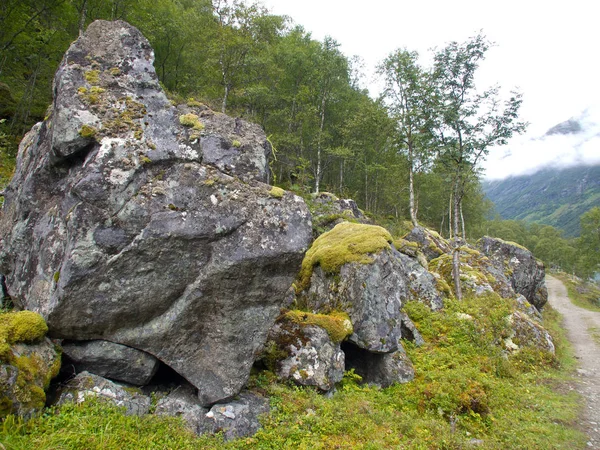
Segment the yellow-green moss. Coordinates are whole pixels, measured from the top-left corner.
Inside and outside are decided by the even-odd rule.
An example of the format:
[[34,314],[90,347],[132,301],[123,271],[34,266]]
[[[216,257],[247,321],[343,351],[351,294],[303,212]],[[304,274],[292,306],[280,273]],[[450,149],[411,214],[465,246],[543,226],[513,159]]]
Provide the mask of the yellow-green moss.
[[30,311],[21,311],[17,312],[8,312],[0,315],[0,358],[5,354],[6,347],[18,342],[31,342],[42,338],[46,333],[48,329],[44,319],[37,313]]
[[84,138],[89,138],[93,139],[97,135],[98,131],[95,127],[87,125],[84,125],[79,129],[78,134]]
[[119,76],[121,74],[121,70],[120,69],[116,67],[113,67],[109,69],[109,73],[114,76]]
[[390,233],[383,228],[378,226],[344,222],[337,225],[328,232],[324,233],[315,240],[312,246],[307,252],[304,258],[296,287],[298,293],[308,288],[314,267],[318,265],[327,273],[338,273],[340,268],[346,263],[357,262],[364,264],[372,263],[374,261],[367,255],[379,252],[388,247],[392,240]]
[[92,85],[98,84],[100,80],[99,75],[100,77],[100,71],[98,70],[88,70],[90,71],[86,71],[84,75],[87,82]]
[[239,140],[233,140],[232,142],[232,146],[235,148],[240,148],[242,144],[241,143]]
[[275,186],[273,186],[269,192],[269,194],[271,197],[278,198],[282,198],[284,195],[285,194],[285,190]]
[[200,122],[199,118],[196,114],[188,113],[190,114],[185,114],[179,117],[179,120],[182,126],[191,127],[192,129],[200,131],[204,129],[204,125]]
[[193,98],[189,98],[187,102],[187,106],[192,107],[200,107],[204,106],[203,103],[202,103],[198,101]]
[[290,310],[284,316],[285,318],[293,322],[303,325],[316,325],[326,330],[332,341],[337,343],[342,341],[353,333],[353,327],[349,317],[346,313],[337,311],[327,314],[316,314],[298,310]]

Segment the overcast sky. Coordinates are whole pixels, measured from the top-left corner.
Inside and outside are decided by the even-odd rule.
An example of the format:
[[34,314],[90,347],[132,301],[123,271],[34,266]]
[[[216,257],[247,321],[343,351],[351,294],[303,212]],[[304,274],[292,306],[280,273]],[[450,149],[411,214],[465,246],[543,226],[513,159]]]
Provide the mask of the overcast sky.
[[[509,146],[494,150],[488,159],[486,171],[488,177],[495,178],[530,172],[536,167],[553,163],[568,165],[575,162],[600,163],[600,139],[588,137],[585,152],[581,151],[582,136],[572,139],[563,137],[538,139],[551,127],[574,116],[578,116],[587,108],[600,104],[600,27],[598,23],[600,4],[597,0],[573,0],[566,2],[552,2],[536,0],[506,0],[499,2],[476,0],[374,0],[367,2],[340,0],[262,0],[272,13],[289,16],[320,41],[328,34],[341,44],[341,50],[348,56],[358,55],[363,58],[367,74],[366,83],[372,94],[377,95],[377,83],[373,78],[373,68],[394,49],[402,47],[419,51],[426,64],[432,47],[442,47],[450,41],[464,41],[481,30],[496,46],[489,50],[476,80],[479,89],[498,83],[506,93],[517,87],[525,96],[520,116],[531,124],[526,135],[513,140]],[[600,134],[600,110],[594,108],[587,116],[588,121]]]

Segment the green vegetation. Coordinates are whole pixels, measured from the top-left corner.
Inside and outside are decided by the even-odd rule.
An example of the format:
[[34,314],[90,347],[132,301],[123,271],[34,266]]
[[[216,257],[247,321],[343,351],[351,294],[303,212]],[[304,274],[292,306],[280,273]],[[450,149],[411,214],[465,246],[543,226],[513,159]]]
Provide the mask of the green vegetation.
[[377,226],[344,222],[337,225],[330,231],[323,234],[316,239],[304,257],[296,286],[296,291],[300,292],[308,288],[314,267],[318,265],[327,273],[337,273],[342,265],[351,262],[357,262],[365,265],[374,261],[367,255],[377,253],[390,246],[392,238],[388,231],[381,227]]
[[192,129],[200,131],[204,129],[204,125],[200,122],[199,118],[196,114],[190,113],[189,114],[185,114],[179,117],[179,122],[184,126],[192,128]]
[[19,343],[34,343],[44,337],[48,329],[44,319],[37,313],[30,311],[11,312],[0,312],[0,363],[17,368],[16,379],[11,390],[12,394],[7,394],[6,387],[0,385],[0,417],[5,417],[13,408],[13,399],[17,401],[25,411],[29,408],[42,408],[46,400],[44,389],[48,388],[50,382],[58,373],[60,369],[60,356],[50,368],[36,353],[29,353],[19,354],[14,352],[12,346]]
[[498,342],[508,332],[505,317],[512,309],[511,303],[491,294],[485,299],[465,298],[462,302],[447,301],[444,311],[432,312],[418,301],[409,303],[406,309],[427,341],[422,347],[402,342],[415,365],[416,379],[412,382],[379,389],[360,384],[358,378],[349,372],[331,398],[320,395],[317,390],[278,383],[271,371],[258,372],[251,377],[249,387],[270,396],[272,412],[262,420],[263,428],[254,436],[225,443],[219,435],[196,438],[186,431],[180,419],[150,416],[141,417],[123,416],[119,409],[96,400],[89,401],[79,406],[69,404],[26,423],[10,416],[0,427],[0,441],[9,449],[96,448],[251,449],[306,448],[376,449],[385,448],[430,449],[469,448],[472,438],[483,441],[477,448],[489,450],[544,448],[562,449],[585,448],[586,437],[575,428],[580,401],[575,393],[560,387],[568,380],[563,372],[574,364],[560,326],[560,316],[548,307],[544,312],[545,324],[553,336],[557,351],[556,357],[527,347],[506,356]]
[[47,326],[43,318],[37,313],[30,311],[20,311],[18,312],[4,312],[0,313],[0,357],[6,356],[9,350],[10,345],[20,342],[33,342],[43,337],[48,330]]
[[83,125],[79,130],[78,132],[81,137],[86,138],[92,139],[95,138],[98,132],[98,131],[95,127],[87,125]]
[[271,197],[278,198],[283,198],[284,194],[285,194],[285,190],[275,186],[273,186],[269,192],[269,194]]
[[292,310],[284,313],[284,318],[293,322],[303,325],[316,325],[326,330],[333,342],[340,342],[353,333],[353,328],[349,317],[345,312],[334,311],[328,314],[314,314],[309,312],[297,310]]

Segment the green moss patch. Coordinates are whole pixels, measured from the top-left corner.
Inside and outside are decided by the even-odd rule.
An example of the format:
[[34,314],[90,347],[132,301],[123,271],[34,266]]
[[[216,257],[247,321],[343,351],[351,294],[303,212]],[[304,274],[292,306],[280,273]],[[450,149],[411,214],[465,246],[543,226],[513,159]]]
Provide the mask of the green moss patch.
[[9,312],[0,314],[0,357],[5,356],[9,350],[9,346],[16,343],[21,342],[29,343],[40,339],[44,337],[48,330],[47,326],[41,315],[31,311],[21,311],[17,312]]
[[271,197],[278,198],[278,199],[283,198],[284,194],[285,194],[285,190],[275,186],[273,186],[269,192],[269,194]]
[[310,286],[310,280],[314,267],[318,265],[327,273],[339,273],[340,268],[346,263],[357,262],[364,264],[372,263],[373,259],[367,255],[378,253],[389,246],[392,241],[390,233],[382,227],[377,226],[345,222],[337,225],[330,231],[319,236],[305,255],[296,285],[296,292],[301,292]]
[[95,127],[87,125],[83,125],[79,130],[78,132],[80,136],[87,139],[91,139],[95,138],[98,132],[98,131]]
[[188,113],[190,114],[185,114],[179,117],[179,121],[181,125],[192,128],[192,129],[200,131],[204,129],[204,125],[200,122],[199,118],[196,114]]
[[284,318],[298,324],[305,325],[316,325],[326,330],[332,341],[337,343],[342,341],[353,333],[353,327],[349,317],[346,313],[337,311],[327,314],[318,314],[297,310],[292,310],[285,313]]

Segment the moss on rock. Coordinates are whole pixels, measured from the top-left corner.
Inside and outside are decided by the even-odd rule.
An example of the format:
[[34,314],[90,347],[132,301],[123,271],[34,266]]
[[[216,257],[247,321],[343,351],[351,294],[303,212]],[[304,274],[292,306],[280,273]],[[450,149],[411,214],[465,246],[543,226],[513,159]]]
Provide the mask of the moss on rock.
[[200,131],[204,129],[204,125],[200,121],[198,115],[191,113],[185,114],[179,117],[179,121],[181,125],[192,128],[192,129]]
[[305,255],[296,285],[296,292],[301,292],[310,286],[310,280],[314,267],[318,265],[327,273],[338,273],[343,265],[352,262],[358,262],[364,264],[372,263],[373,259],[368,256],[389,247],[392,240],[390,233],[382,227],[377,226],[345,222],[337,225],[330,231],[319,236]]
[[335,311],[328,314],[318,314],[297,310],[292,310],[285,313],[284,318],[301,325],[315,325],[321,327],[326,331],[333,342],[337,343],[342,341],[353,333],[353,326],[348,314],[339,311]]
[[10,345],[21,342],[29,343],[43,338],[48,330],[47,326],[41,315],[31,311],[21,311],[17,312],[9,312],[0,314],[0,358],[6,356],[10,348]]
[[278,199],[283,198],[284,194],[285,194],[285,190],[281,188],[274,186],[273,186],[269,192],[269,194],[271,197],[278,198]]

